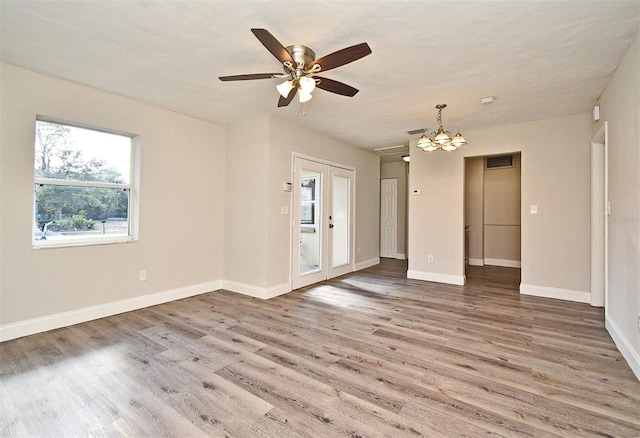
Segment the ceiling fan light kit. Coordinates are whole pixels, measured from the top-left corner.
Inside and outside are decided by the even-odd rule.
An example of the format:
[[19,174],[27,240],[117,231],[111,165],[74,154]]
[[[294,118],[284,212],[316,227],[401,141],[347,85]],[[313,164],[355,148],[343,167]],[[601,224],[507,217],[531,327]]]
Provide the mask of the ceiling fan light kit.
[[430,130],[429,128],[425,129],[420,139],[418,140],[417,147],[426,152],[432,152],[440,149],[447,152],[454,151],[467,143],[457,127],[454,127],[457,132],[452,138],[451,132],[443,128],[442,121],[442,110],[448,105],[444,104],[439,104],[434,108],[438,109],[437,118],[438,126],[437,131]]
[[352,97],[360,91],[348,85],[334,80],[316,76],[316,74],[353,62],[372,53],[366,42],[346,48],[317,59],[314,51],[304,45],[293,45],[285,48],[272,34],[265,29],[250,29],[260,42],[281,62],[284,73],[270,73],[248,74],[218,77],[222,81],[235,81],[261,79],[285,79],[276,88],[280,96],[277,107],[287,106],[297,94],[299,103],[304,103],[310,100],[316,87],[336,94]]

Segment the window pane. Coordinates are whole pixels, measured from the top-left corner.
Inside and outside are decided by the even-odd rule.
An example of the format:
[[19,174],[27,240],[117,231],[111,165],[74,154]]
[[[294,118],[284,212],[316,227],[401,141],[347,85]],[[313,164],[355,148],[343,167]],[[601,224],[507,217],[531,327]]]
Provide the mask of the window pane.
[[64,239],[103,236],[125,236],[129,235],[128,221],[129,189],[102,188],[49,185],[36,185],[36,206],[34,230],[34,240],[59,240]]
[[321,244],[322,233],[320,221],[320,213],[321,204],[316,204],[316,200],[321,200],[321,173],[303,169],[301,176],[300,201],[300,275],[303,275],[321,271],[323,266],[321,266],[322,252]]
[[349,178],[334,175],[333,180],[333,222],[334,224],[332,236],[333,237],[332,244],[333,249],[332,256],[332,267],[344,266],[349,263],[349,259],[350,253],[349,249],[350,243],[349,235],[350,231],[350,182]]
[[132,142],[130,137],[93,130],[41,121],[36,121],[35,163],[35,178],[46,178],[79,181],[90,181],[129,184],[130,180],[130,173]]

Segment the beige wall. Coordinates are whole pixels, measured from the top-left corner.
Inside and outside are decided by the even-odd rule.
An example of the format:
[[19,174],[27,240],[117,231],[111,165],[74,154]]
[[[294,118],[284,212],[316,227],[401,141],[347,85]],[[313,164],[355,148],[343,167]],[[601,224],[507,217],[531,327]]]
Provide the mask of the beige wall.
[[263,287],[266,283],[266,262],[267,204],[267,185],[268,171],[267,167],[269,143],[268,136],[269,117],[265,116],[236,124],[228,128],[226,159],[226,192],[224,208],[219,211],[225,218],[224,265],[224,278],[230,280]]
[[[409,188],[422,188],[422,195],[409,197],[409,275],[414,278],[455,283],[464,282],[464,156],[478,156],[522,151],[522,293],[552,294],[582,301],[589,299],[590,281],[590,218],[590,136],[589,113],[574,116],[464,132],[468,145],[454,153],[436,152],[428,154],[414,148],[416,140],[411,143],[411,170]],[[538,204],[539,214],[534,216],[528,214],[529,204]],[[428,254],[434,257],[434,263],[428,263]]]
[[[225,128],[136,101],[39,74],[3,63],[1,67],[1,195],[0,264],[3,268],[0,283],[0,326],[50,315],[192,286],[222,279],[224,220],[220,210],[224,202],[225,172]],[[141,140],[140,201],[139,241],[133,243],[32,250],[34,133],[36,114],[62,120],[138,134]],[[147,281],[138,281],[139,270],[147,270]]]
[[636,36],[600,98],[600,122],[593,124],[592,131],[594,135],[604,122],[608,121],[608,197],[611,204],[611,212],[608,222],[609,237],[608,256],[608,295],[606,312],[607,326],[613,338],[638,377],[640,379],[640,331],[637,326],[640,313],[640,81],[640,36]]
[[484,247],[483,234],[484,224],[483,219],[484,213],[483,209],[484,203],[484,157],[469,157],[464,160],[465,170],[465,226],[469,226],[469,254],[470,264],[482,265],[484,257]]
[[[1,200],[0,219],[0,264],[2,271],[0,282],[0,338],[4,339],[29,331],[34,332],[223,287],[239,292],[261,296],[274,291],[281,293],[290,287],[291,242],[290,215],[281,214],[281,206],[290,206],[291,193],[283,191],[283,183],[292,180],[292,153],[296,152],[356,168],[355,261],[357,269],[378,262],[379,158],[373,154],[281,120],[267,116],[245,121],[228,128],[161,109],[147,104],[35,73],[21,68],[2,64]],[[139,241],[133,243],[35,250],[31,249],[33,191],[34,130],[36,115],[140,135],[141,145]],[[147,281],[138,281],[138,272],[147,271]]]
[[384,162],[380,164],[380,179],[391,178],[397,178],[397,218],[398,222],[397,227],[397,253],[406,257],[406,246],[407,198],[407,184],[408,174],[407,170],[408,164],[403,161],[398,162]]
[[379,157],[373,153],[346,144],[305,128],[301,124],[295,124],[272,117],[269,126],[270,152],[268,166],[269,175],[268,192],[269,201],[267,246],[268,250],[267,283],[269,287],[287,284],[290,280],[290,241],[291,237],[290,216],[281,215],[281,205],[290,205],[292,193],[283,191],[282,185],[286,181],[292,181],[292,156],[294,152],[336,163],[355,167],[356,200],[355,205],[355,265],[374,263],[378,262],[379,246]]
[[[247,121],[231,127],[228,134],[227,169],[228,174],[226,220],[227,224],[224,276],[226,280],[234,282],[239,290],[255,291],[257,296],[263,293],[269,295],[285,292],[290,287],[291,247],[291,230],[290,215],[281,214],[282,205],[291,208],[292,193],[283,190],[283,183],[292,181],[292,158],[294,152],[336,163],[351,166],[356,169],[355,243],[356,249],[355,260],[356,264],[377,262],[379,250],[379,157],[372,153],[343,143],[302,127],[274,117],[267,116]],[[249,186],[235,188],[247,180],[258,182]],[[259,139],[257,145],[248,145],[255,138]]]

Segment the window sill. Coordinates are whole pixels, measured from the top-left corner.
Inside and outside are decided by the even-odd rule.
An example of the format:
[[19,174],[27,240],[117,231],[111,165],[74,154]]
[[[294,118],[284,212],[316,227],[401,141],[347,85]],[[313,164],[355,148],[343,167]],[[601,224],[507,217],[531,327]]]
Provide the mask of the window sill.
[[125,236],[111,237],[112,236],[103,238],[98,237],[94,238],[70,239],[42,240],[32,241],[32,249],[37,250],[51,248],[82,247],[85,246],[106,245],[122,243],[131,243],[137,241],[131,236]]

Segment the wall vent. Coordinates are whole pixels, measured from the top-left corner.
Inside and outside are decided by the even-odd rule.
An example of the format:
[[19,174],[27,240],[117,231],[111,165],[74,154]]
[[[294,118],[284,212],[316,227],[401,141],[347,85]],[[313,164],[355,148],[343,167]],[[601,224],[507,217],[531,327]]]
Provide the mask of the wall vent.
[[514,165],[513,155],[504,155],[498,156],[486,157],[486,169],[493,169],[498,168],[513,167]]

